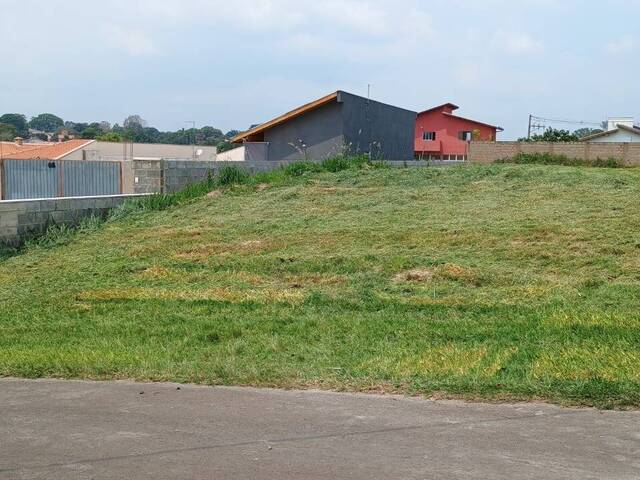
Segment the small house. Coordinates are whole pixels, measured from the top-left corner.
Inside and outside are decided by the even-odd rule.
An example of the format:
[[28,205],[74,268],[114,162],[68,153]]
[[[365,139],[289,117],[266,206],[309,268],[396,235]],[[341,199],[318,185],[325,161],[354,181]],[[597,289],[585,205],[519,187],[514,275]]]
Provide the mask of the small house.
[[468,151],[468,141],[496,141],[497,132],[503,132],[502,128],[478,121],[458,116],[452,113],[460,107],[451,103],[447,103],[418,113],[414,133],[416,158],[421,158],[429,160],[466,160]]
[[607,122],[607,131],[598,133],[581,138],[580,141],[589,143],[593,142],[604,143],[636,143],[640,142],[640,127],[635,125],[633,117],[616,117],[614,118],[609,118]]
[[382,103],[342,91],[337,91],[259,125],[233,138],[231,142],[242,145],[242,150],[238,149],[225,152],[220,159],[285,161],[290,160],[320,160],[341,154],[368,155],[373,159],[396,160],[413,160],[413,131],[417,113],[412,111]]

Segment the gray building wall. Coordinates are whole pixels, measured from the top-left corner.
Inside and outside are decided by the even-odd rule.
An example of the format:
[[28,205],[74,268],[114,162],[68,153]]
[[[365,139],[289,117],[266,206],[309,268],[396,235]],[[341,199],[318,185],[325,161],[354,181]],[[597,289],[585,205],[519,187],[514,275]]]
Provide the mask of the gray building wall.
[[291,145],[297,145],[302,148],[302,143],[307,145],[306,152],[308,159],[320,160],[343,153],[344,138],[343,133],[343,124],[340,104],[334,102],[318,108],[286,122],[269,129],[265,132],[265,141],[269,143],[268,154],[268,161],[297,160],[302,159],[306,156]]
[[360,154],[371,154],[374,160],[412,160],[414,156],[414,135],[417,113],[371,100],[344,92],[339,92],[337,102],[332,102],[265,131],[265,141],[269,143],[268,160],[275,161],[304,159],[305,155],[290,144],[298,145],[303,150],[302,144],[306,145],[306,157],[317,161],[343,153]]
[[342,105],[345,144],[352,154],[371,154],[372,160],[414,160],[414,136],[417,113],[371,100],[344,92],[339,92],[338,100]]

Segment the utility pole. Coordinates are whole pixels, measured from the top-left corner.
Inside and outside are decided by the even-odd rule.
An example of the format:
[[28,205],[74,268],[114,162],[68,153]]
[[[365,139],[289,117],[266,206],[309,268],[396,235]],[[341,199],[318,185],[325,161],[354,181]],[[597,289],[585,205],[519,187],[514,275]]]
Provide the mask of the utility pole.
[[196,144],[195,146],[196,141],[195,137],[196,133],[195,132],[196,122],[194,121],[187,121],[184,123],[189,124],[193,125],[192,126],[191,145],[192,143],[192,157],[195,161],[196,155]]
[[530,114],[529,116],[528,131],[528,137],[526,137],[530,140],[531,139],[531,135],[532,123],[533,115]]

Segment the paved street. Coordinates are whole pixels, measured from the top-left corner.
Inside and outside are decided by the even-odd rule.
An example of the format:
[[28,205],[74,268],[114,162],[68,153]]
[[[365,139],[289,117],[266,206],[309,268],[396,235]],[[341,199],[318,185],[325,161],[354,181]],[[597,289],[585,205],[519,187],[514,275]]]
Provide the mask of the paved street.
[[566,409],[542,404],[492,405],[345,394],[190,386],[170,384],[138,384],[127,382],[32,381],[0,379],[0,480],[9,479],[353,479],[640,479],[640,413]]

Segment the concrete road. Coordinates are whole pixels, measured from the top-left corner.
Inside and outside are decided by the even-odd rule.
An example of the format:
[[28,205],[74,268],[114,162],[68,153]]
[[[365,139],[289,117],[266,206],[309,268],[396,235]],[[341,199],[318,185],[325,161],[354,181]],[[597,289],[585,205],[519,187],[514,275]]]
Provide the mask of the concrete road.
[[266,390],[120,382],[33,381],[0,379],[0,479],[384,479],[640,479],[640,413],[566,409],[542,404],[490,405],[376,396]]

